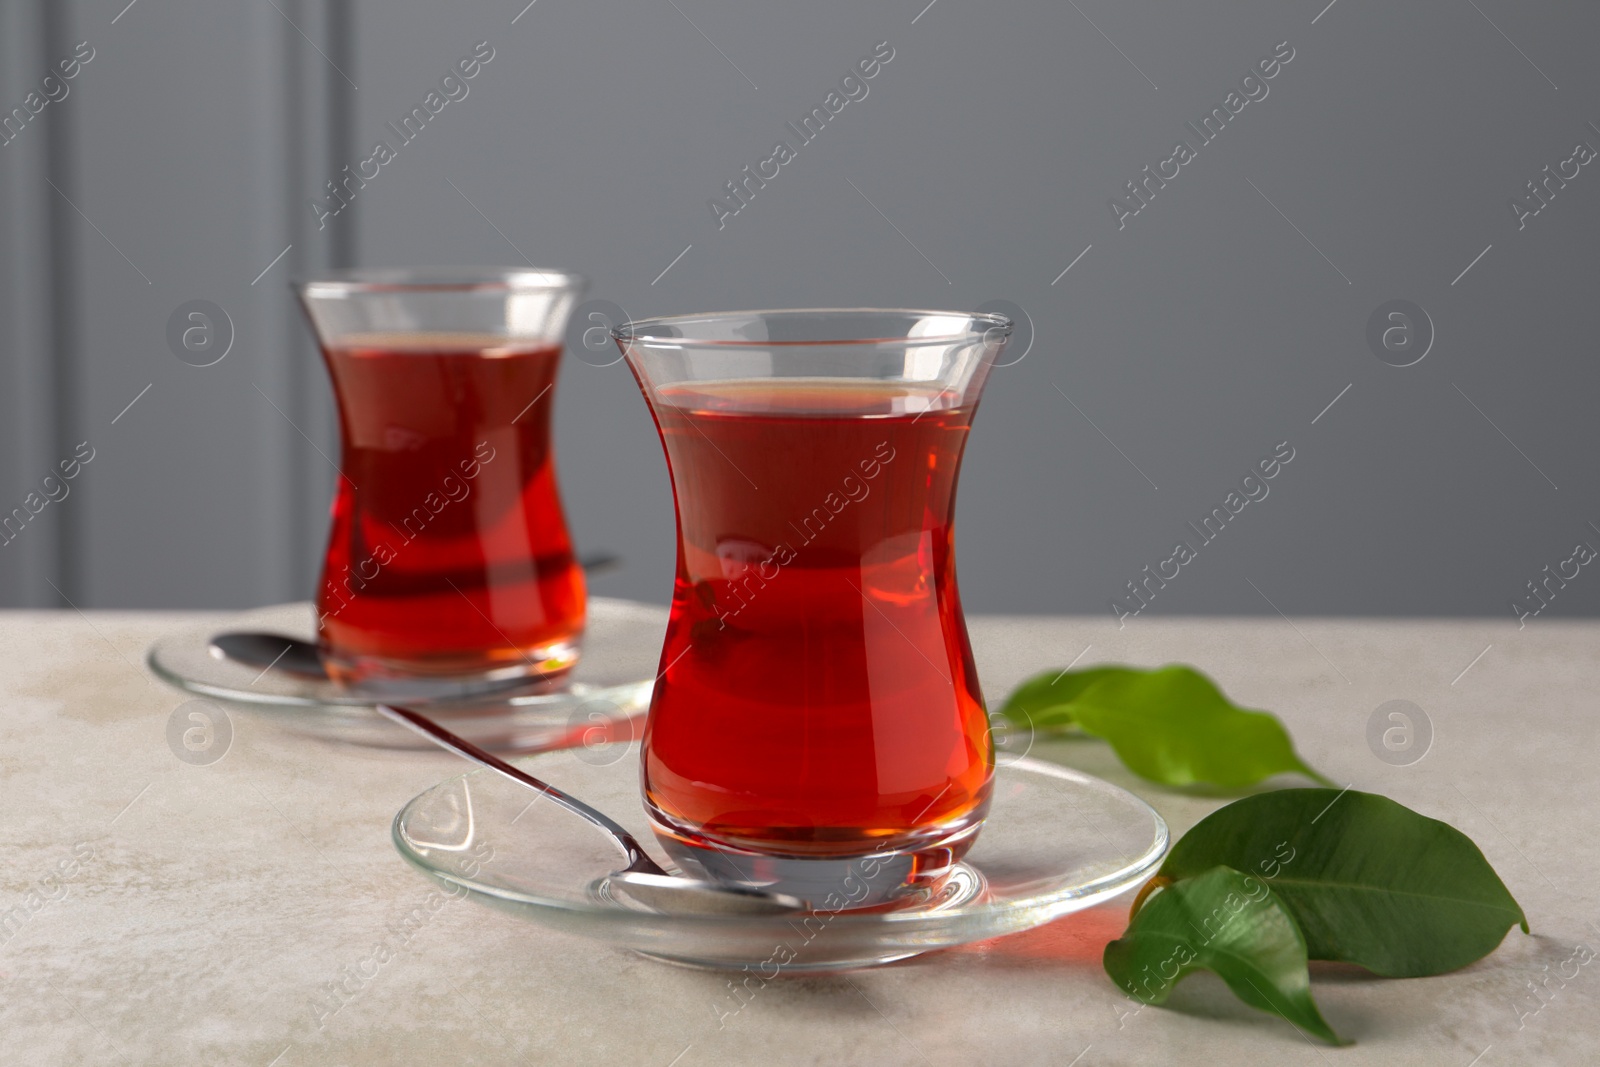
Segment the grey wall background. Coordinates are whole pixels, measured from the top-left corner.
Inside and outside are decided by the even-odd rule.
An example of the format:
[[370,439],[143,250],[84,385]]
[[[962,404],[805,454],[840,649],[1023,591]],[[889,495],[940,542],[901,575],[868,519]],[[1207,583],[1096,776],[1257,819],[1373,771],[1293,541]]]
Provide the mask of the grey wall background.
[[[336,442],[326,383],[285,281],[330,264],[524,262],[582,270],[601,296],[637,315],[783,305],[1021,306],[1035,331],[1027,357],[993,375],[963,471],[959,520],[963,592],[969,611],[1098,612],[1154,563],[1282,440],[1296,459],[1154,599],[1151,613],[1513,614],[1509,604],[1599,526],[1594,295],[1600,168],[1584,166],[1523,229],[1507,201],[1583,141],[1600,148],[1600,74],[1590,56],[1600,16],[1582,5],[1473,0],[1148,3],[927,0],[756,6],[729,0],[460,0],[448,4],[367,0],[8,0],[0,9],[0,110],[10,110],[80,40],[96,49],[67,95],[0,150],[0,512],[15,507],[80,440],[93,443],[95,460],[0,553],[0,596],[8,605],[235,607],[308,596],[316,576]],[[620,552],[627,567],[594,582],[596,592],[662,601],[671,589],[670,492],[649,418],[626,369],[568,361],[560,389],[557,443],[571,521],[582,550]],[[324,230],[308,204],[482,40],[496,57]],[[707,201],[753,164],[882,40],[895,58],[721,230]],[[234,347],[216,366],[186,366],[167,349],[167,317],[189,299],[213,300],[233,320]],[[1370,314],[1395,297],[1424,307],[1437,334],[1424,360],[1403,369],[1378,360],[1364,337]],[[1284,40],[1295,57],[1210,145],[1187,131]],[[1107,201],[1184,138],[1198,156],[1121,230]],[[1600,612],[1600,579],[1583,571],[1556,594],[1543,618]]]

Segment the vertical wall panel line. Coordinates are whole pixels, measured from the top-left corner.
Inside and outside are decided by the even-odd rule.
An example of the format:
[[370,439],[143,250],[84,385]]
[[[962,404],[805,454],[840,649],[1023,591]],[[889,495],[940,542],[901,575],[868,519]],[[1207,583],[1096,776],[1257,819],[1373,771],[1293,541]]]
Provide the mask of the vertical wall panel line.
[[[52,456],[70,457],[77,442],[85,440],[76,403],[83,359],[79,326],[83,313],[76,305],[84,296],[75,240],[75,212],[63,197],[50,190],[48,215],[49,238],[46,253],[48,284],[49,346],[44,356],[51,364]],[[82,509],[63,508],[56,516],[53,532],[55,538],[54,583],[61,592],[51,591],[51,605],[61,607],[81,601],[84,570],[81,529]],[[75,107],[53,107],[44,117],[46,168],[49,177],[67,196],[76,198],[76,158],[72,149]],[[72,5],[41,0],[46,61],[71,54],[74,47]]]

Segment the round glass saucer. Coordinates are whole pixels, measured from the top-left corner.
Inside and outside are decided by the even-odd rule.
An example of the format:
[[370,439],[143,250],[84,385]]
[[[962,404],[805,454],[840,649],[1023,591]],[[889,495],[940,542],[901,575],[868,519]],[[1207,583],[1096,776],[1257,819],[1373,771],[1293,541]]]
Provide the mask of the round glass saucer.
[[[474,743],[501,751],[531,751],[574,744],[590,745],[634,737],[635,719],[647,708],[668,614],[664,607],[597,597],[590,598],[582,657],[559,689],[404,701]],[[181,690],[259,714],[291,731],[343,742],[378,747],[429,748],[431,743],[381,717],[372,706],[395,699],[331,681],[243,664],[222,655],[211,644],[214,635],[228,631],[264,631],[315,641],[315,611],[309,601],[266,607],[176,630],[155,642],[146,653],[147,665],[157,677]]]
[[[473,772],[444,782],[410,800],[393,822],[392,839],[403,857],[455,895],[464,894],[528,920],[679,964],[727,969],[750,967],[764,979],[780,973],[818,973],[865,966],[1026,930],[1109,899],[1138,885],[1155,871],[1169,842],[1166,824],[1145,802],[1114,785],[1054,764],[1023,758],[997,766],[990,813],[973,847],[937,896],[893,910],[814,912],[779,915],[666,914],[619,901],[606,891],[607,877],[621,866],[619,850],[596,829],[531,790],[492,773]],[[654,843],[639,799],[638,744],[616,743],[539,755],[525,762],[531,772],[614,817],[646,844]]]

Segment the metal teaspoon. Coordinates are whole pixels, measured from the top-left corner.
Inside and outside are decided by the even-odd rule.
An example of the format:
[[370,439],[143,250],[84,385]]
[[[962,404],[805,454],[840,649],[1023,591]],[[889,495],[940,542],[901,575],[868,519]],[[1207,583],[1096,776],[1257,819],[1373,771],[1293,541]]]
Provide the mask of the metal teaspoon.
[[378,712],[456,754],[537,791],[602,831],[617,845],[628,862],[623,869],[610,875],[606,882],[611,889],[655,910],[676,914],[713,915],[777,915],[807,910],[804,902],[792,896],[671,874],[650,858],[634,836],[607,815],[468,742],[424,716],[402,707],[378,704]]

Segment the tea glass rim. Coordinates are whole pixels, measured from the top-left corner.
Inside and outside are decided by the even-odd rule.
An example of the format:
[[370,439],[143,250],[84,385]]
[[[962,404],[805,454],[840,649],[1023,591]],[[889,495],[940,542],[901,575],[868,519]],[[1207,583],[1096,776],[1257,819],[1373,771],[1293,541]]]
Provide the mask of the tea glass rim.
[[[690,347],[708,347],[738,349],[762,349],[786,347],[865,346],[890,345],[904,347],[974,343],[993,339],[993,331],[997,329],[1008,339],[1015,325],[1010,318],[996,313],[908,308],[870,307],[856,308],[834,307],[830,308],[786,308],[660,316],[622,322],[611,329],[611,337],[621,346],[670,349]],[[860,317],[877,316],[885,319],[927,317],[962,319],[985,324],[980,328],[927,336],[890,336],[780,340],[712,338],[701,336],[652,336],[652,331],[683,324],[746,319],[783,318],[793,319],[810,318],[823,319],[844,316]]]
[[371,293],[402,292],[533,292],[584,288],[589,281],[584,275],[552,268],[473,266],[435,266],[430,267],[372,268],[349,268],[326,271],[307,277],[290,279],[290,287],[306,298],[339,298]]

